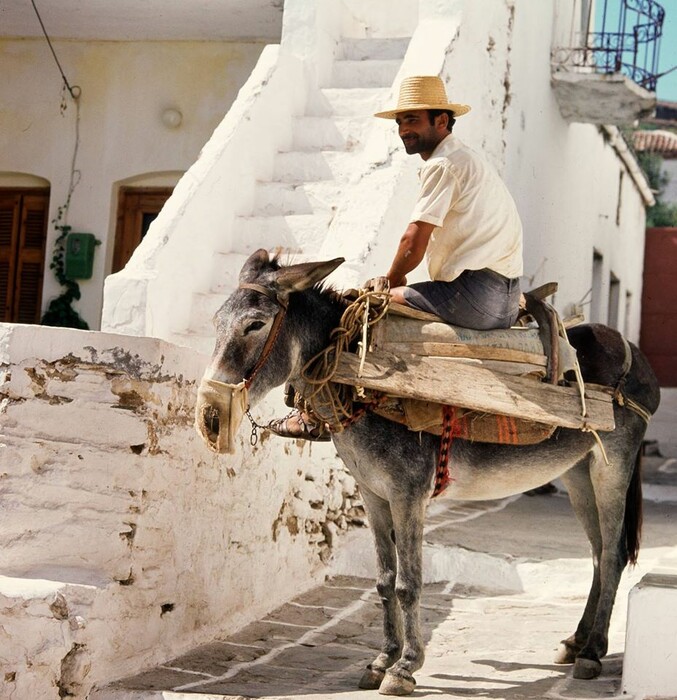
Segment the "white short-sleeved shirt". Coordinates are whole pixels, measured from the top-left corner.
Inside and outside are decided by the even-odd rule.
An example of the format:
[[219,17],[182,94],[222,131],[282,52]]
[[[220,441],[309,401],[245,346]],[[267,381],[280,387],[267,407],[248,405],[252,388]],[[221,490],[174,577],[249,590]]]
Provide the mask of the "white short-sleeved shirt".
[[520,277],[523,272],[522,243],[522,224],[513,199],[504,183],[492,165],[450,133],[440,142],[419,172],[421,187],[419,197],[411,216],[411,222],[422,221],[435,225],[425,255],[431,280],[452,281],[465,270],[488,268],[509,278]]

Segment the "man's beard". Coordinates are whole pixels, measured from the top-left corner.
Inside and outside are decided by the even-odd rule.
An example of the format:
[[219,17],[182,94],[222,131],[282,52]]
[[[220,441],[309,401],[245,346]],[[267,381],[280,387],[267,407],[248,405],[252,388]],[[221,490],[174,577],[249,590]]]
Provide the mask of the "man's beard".
[[411,140],[402,139],[407,154],[417,154],[423,152],[432,152],[441,140],[431,136],[415,134],[410,137]]

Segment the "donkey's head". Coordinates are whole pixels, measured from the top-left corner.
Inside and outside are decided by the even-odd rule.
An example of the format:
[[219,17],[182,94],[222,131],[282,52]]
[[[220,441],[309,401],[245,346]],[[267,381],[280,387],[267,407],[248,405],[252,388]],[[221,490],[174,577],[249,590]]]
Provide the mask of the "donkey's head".
[[293,311],[288,307],[291,293],[307,290],[326,277],[343,262],[343,258],[322,262],[281,266],[277,258],[270,258],[266,250],[261,249],[252,254],[241,270],[238,287],[215,314],[216,340],[214,351],[199,388],[196,409],[196,428],[211,449],[220,452],[234,452],[234,436],[249,405],[254,405],[274,387],[283,384],[298,366],[300,353],[300,342],[294,335]]

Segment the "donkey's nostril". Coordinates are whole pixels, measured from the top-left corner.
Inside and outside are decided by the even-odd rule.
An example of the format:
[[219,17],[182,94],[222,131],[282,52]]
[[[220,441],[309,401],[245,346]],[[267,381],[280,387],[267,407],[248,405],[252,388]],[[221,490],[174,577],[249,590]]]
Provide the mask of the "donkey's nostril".
[[219,412],[214,406],[207,406],[203,411],[203,417],[205,429],[209,435],[210,441],[215,442],[218,437],[220,428]]

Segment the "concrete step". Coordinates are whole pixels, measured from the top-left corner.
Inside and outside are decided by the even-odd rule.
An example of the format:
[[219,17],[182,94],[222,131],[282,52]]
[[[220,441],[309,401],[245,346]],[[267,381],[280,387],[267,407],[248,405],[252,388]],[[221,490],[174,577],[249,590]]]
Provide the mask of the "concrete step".
[[293,254],[317,250],[321,244],[329,226],[333,215],[330,211],[317,214],[300,214],[281,216],[264,216],[236,217],[234,223],[234,252],[241,253],[250,253],[260,248],[265,248],[269,250],[280,249],[287,254]]
[[332,88],[372,87],[376,88],[385,87],[391,87],[401,65],[401,58],[373,60],[368,59],[356,60],[339,60],[334,63],[332,74]]
[[237,286],[240,272],[249,255],[244,253],[231,253],[214,253],[212,261],[211,282],[211,290],[219,292],[226,290],[232,290]]
[[362,61],[366,59],[403,59],[410,41],[410,37],[392,37],[390,38],[345,38],[341,41],[339,52],[343,59]]
[[307,102],[306,111],[307,116],[324,116],[333,115],[337,116],[370,117],[376,112],[383,109],[391,91],[390,87],[361,87],[357,88],[323,88],[310,94]]
[[287,182],[258,182],[256,188],[253,214],[256,216],[275,215],[309,214],[332,211],[337,199],[337,191],[336,182],[332,181],[291,183]]
[[292,124],[293,132],[293,151],[354,151],[359,144],[363,143],[368,132],[372,125],[371,115],[353,118],[345,117],[334,118],[330,117],[305,116],[296,118]]
[[213,320],[214,315],[225,301],[227,295],[215,292],[209,292],[207,293],[195,293],[193,296],[190,331],[213,338],[215,331]]
[[310,152],[295,151],[279,153],[275,156],[273,171],[273,181],[296,183],[303,182],[318,182],[337,179],[343,177],[349,168],[348,164],[351,160],[350,155],[342,152],[334,151],[326,151]]
[[212,326],[210,333],[202,335],[198,332],[189,330],[185,332],[172,334],[168,340],[178,346],[191,348],[197,352],[208,357],[212,355],[215,345],[214,330]]

